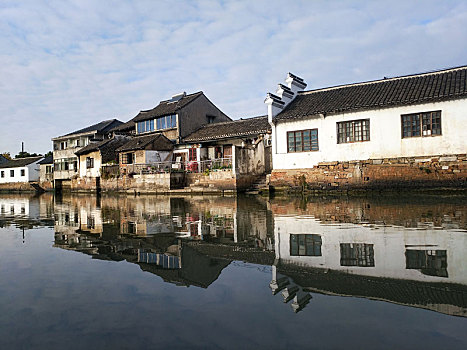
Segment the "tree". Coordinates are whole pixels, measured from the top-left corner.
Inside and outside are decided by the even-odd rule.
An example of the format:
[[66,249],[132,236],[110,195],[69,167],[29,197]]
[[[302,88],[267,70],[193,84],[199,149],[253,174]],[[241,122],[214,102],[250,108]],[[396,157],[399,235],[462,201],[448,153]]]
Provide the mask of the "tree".
[[41,154],[31,153],[33,154],[31,154],[27,152],[19,152],[16,156],[15,154],[15,159],[22,158],[30,157],[41,156]]
[[5,152],[0,154],[6,158],[6,159],[10,160],[12,159],[10,154],[9,152]]

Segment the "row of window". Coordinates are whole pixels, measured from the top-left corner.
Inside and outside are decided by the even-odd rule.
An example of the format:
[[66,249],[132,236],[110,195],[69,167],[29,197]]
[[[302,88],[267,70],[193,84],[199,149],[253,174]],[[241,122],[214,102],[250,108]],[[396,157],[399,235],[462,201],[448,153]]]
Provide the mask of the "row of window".
[[87,146],[92,138],[92,137],[87,138],[87,137],[82,138],[84,137],[73,140],[56,142],[54,142],[53,147],[54,145],[54,150],[64,150],[68,148]]
[[[25,169],[20,169],[20,176],[25,176]],[[5,178],[5,171],[0,171],[0,178]],[[10,177],[14,177],[15,176],[15,172],[14,170],[10,170]]]
[[[402,138],[436,136],[441,135],[441,111],[427,112],[403,115],[401,117],[401,134]],[[336,123],[337,140],[337,144],[370,141],[370,119],[359,120],[340,122]],[[318,129],[309,129],[305,130],[293,131],[287,132],[287,149],[289,153],[296,152],[319,151],[318,136]]]
[[[137,123],[137,131],[138,133],[142,133],[156,130],[160,130],[174,128],[176,127],[176,115],[174,114],[175,115],[171,115],[160,117],[155,119],[143,121]],[[156,123],[153,122],[156,121]]]
[[55,161],[54,163],[54,167],[55,171],[78,171],[78,163],[77,159],[73,158],[70,158],[66,159],[60,159]]
[[[448,277],[447,264],[447,250],[412,250],[408,249],[405,253],[406,259],[406,269],[418,269],[424,274],[433,276]],[[375,267],[374,248],[373,244],[361,243],[340,243],[340,266]],[[290,256],[313,256],[317,257],[322,256],[322,237],[318,234],[290,234]]]

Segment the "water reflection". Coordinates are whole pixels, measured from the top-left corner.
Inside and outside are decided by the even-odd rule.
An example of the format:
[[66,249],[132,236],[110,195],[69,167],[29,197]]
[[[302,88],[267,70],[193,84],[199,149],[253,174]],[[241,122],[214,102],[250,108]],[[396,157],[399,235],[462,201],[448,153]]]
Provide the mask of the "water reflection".
[[54,226],[54,247],[84,253],[96,259],[127,262],[138,265],[141,270],[160,276],[164,281],[177,285],[208,288],[232,261],[243,261],[273,267],[269,286],[274,298],[281,298],[295,313],[313,304],[313,293],[361,297],[423,308],[451,315],[467,317],[467,205],[464,200],[455,197],[437,198],[429,197],[354,199],[265,199],[258,197],[197,197],[67,196],[55,198],[49,194],[38,196],[0,196],[0,228],[12,225],[28,229],[37,226]]

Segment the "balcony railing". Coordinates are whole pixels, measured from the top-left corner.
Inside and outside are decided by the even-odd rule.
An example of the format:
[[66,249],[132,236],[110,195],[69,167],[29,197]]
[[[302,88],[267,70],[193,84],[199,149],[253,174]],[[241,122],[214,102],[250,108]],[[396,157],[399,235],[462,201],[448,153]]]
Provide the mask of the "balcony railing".
[[133,173],[134,174],[155,174],[159,173],[182,172],[201,173],[209,171],[232,169],[232,158],[221,158],[210,160],[178,162],[174,161],[164,162],[159,162],[147,164],[126,164],[124,168],[127,174]]

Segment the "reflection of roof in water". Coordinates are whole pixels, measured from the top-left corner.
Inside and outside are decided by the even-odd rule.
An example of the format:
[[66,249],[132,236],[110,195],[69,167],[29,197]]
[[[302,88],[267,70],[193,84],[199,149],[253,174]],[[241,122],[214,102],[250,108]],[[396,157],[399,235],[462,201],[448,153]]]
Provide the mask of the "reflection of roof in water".
[[179,285],[188,286],[192,285],[204,288],[206,288],[218,278],[223,269],[230,264],[230,260],[212,258],[197,251],[189,246],[183,244],[182,253],[182,267],[179,269],[165,269],[155,264],[139,263],[138,264],[143,271],[147,271],[155,274],[163,278],[164,281]]
[[357,275],[327,269],[313,268],[304,268],[287,264],[278,264],[278,272],[289,277],[297,284],[307,291],[333,295],[361,297],[385,301],[427,309],[451,315],[467,317],[467,286],[462,284],[444,283],[422,282],[417,281]]

